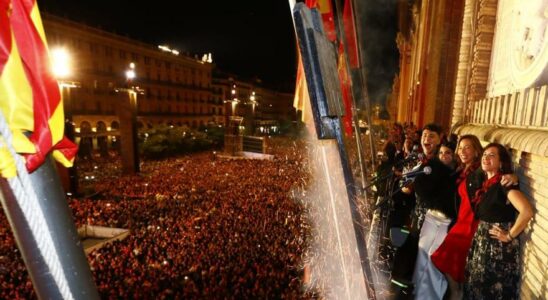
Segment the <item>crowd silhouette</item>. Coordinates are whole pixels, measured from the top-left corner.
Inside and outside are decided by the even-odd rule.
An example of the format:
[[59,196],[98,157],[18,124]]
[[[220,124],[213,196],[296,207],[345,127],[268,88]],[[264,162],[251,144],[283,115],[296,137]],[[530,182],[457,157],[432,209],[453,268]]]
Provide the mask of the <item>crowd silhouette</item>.
[[[88,254],[88,259],[99,292],[102,299],[143,299],[150,298],[167,299],[190,298],[312,298],[314,294],[304,290],[302,281],[303,257],[308,248],[310,229],[303,206],[292,196],[304,189],[309,179],[301,145],[296,142],[286,142],[273,149],[275,156],[274,160],[260,160],[228,159],[206,153],[200,153],[163,160],[143,162],[141,175],[121,176],[118,165],[95,161],[82,161],[79,172],[87,168],[86,174],[94,173],[94,186],[98,192],[94,199],[68,199],[77,226],[87,224],[130,229],[130,233],[127,238],[109,244]],[[0,299],[36,298],[29,278],[4,214],[0,218]]]

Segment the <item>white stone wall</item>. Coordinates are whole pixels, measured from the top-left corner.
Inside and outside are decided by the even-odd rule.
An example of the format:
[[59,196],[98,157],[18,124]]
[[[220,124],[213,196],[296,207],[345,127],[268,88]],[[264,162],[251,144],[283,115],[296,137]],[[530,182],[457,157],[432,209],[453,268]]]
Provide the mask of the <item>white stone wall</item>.
[[542,0],[499,0],[497,11],[497,18],[487,92],[488,98],[504,94],[508,94],[528,87],[544,85],[548,83],[548,13],[548,1]]
[[548,157],[524,152],[517,159],[518,166],[517,171],[520,177],[520,189],[527,197],[535,208],[535,216],[521,237],[524,243],[522,260],[523,260],[521,273],[523,274],[522,278],[521,295],[521,299],[548,299]]
[[[548,1],[540,0],[500,0],[498,8],[497,20],[488,85],[488,97],[494,97],[518,91],[530,87],[538,87],[546,84],[548,80],[548,33],[547,29],[548,21]],[[515,157],[516,170],[520,177],[520,188],[535,207],[535,217],[521,237],[524,244],[523,251],[521,299],[548,299],[548,157],[545,150],[534,146],[539,145],[539,139],[545,139],[548,135],[539,133],[548,129],[544,127],[533,130],[524,129],[523,134],[532,137],[521,143],[517,143],[513,145]],[[541,97],[536,100],[543,101],[536,106],[541,107],[546,106],[546,99]]]

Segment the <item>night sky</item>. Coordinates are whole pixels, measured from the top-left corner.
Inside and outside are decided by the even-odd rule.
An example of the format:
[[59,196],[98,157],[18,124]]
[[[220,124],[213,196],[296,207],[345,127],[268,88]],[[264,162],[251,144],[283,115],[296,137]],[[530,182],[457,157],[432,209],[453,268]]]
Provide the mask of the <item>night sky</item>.
[[221,70],[233,73],[244,78],[258,77],[267,85],[293,91],[296,71],[296,50],[294,33],[288,1],[281,0],[257,1],[242,0],[234,1],[156,1],[88,0],[87,1],[69,0],[37,0],[40,10],[77,21],[154,45],[165,44],[184,52],[201,57],[204,53],[212,52],[214,61]]
[[[260,78],[266,86],[291,92],[294,90],[296,71],[296,50],[294,32],[288,0],[187,1],[150,1],[100,0],[37,0],[40,10],[122,35],[154,45],[165,44],[184,52],[201,57],[205,53],[212,52],[214,61],[220,69],[238,75],[243,79]],[[369,28],[364,32],[370,37],[363,44],[367,52],[366,63],[368,70],[368,89],[373,102],[383,102],[383,96],[392,85],[392,79],[397,67],[397,50],[395,46],[395,4],[397,0],[360,0],[356,14],[368,20],[364,25]]]

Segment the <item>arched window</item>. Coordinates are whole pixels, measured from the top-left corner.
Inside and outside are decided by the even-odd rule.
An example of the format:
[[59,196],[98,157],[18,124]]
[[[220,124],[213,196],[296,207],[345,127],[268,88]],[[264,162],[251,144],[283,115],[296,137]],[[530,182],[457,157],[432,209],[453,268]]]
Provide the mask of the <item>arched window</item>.
[[118,130],[119,128],[119,122],[117,121],[113,121],[111,124],[111,130]]
[[91,130],[91,126],[89,122],[85,121],[83,121],[80,125],[80,132],[83,133],[89,133],[93,130]]
[[99,121],[98,123],[97,121],[96,130],[98,132],[103,132],[107,131],[106,125],[103,121]]

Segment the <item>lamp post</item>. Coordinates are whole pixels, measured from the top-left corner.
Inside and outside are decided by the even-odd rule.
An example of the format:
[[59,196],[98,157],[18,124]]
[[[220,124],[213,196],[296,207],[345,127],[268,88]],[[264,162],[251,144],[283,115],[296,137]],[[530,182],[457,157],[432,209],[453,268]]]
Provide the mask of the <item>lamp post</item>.
[[231,99],[232,116],[235,116],[236,114],[236,108],[239,101],[237,97],[236,85],[233,85],[231,91],[232,101]]
[[[51,49],[51,54],[53,73],[57,80],[59,85],[61,97],[64,107],[65,124],[64,131],[64,135],[73,142],[75,143],[75,125],[73,121],[73,106],[71,94],[71,89],[80,86],[79,82],[67,80],[72,76],[72,58],[69,52],[64,48],[60,47]],[[78,183],[77,170],[75,166],[68,168],[59,168],[59,174],[62,180],[66,193],[70,195],[78,195]]]
[[255,91],[251,91],[247,104],[251,105],[251,112],[246,113],[246,124],[247,132],[248,132],[252,135],[256,134],[255,133],[255,109],[257,105],[256,96],[257,98]]
[[255,108],[257,104],[256,98],[256,94],[253,90],[249,98],[250,102],[252,106],[252,113],[254,117],[255,114]]
[[[230,96],[224,101],[225,107],[224,105],[225,111],[225,124],[228,129],[228,126],[230,121],[230,117],[236,116],[236,112],[237,106],[240,101],[237,97],[237,92],[235,83],[231,85]],[[230,107],[230,114],[228,111],[227,105],[228,106]]]
[[140,171],[138,150],[137,129],[137,91],[138,87],[133,84],[136,77],[135,65],[132,61],[125,72],[126,82],[124,86],[115,90],[118,92],[123,92],[127,93],[128,97],[123,97],[118,106],[118,115],[120,122],[121,152],[123,174],[134,174]]
[[242,118],[236,115],[236,110],[237,106],[240,101],[237,97],[237,90],[235,84],[231,84],[231,87],[229,99],[225,100],[225,104],[229,104],[231,108],[231,112],[229,115],[225,105],[226,120],[225,139],[225,153],[229,154],[234,156],[241,151],[242,139],[239,130],[239,126],[241,122]]

